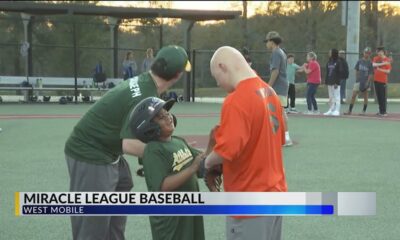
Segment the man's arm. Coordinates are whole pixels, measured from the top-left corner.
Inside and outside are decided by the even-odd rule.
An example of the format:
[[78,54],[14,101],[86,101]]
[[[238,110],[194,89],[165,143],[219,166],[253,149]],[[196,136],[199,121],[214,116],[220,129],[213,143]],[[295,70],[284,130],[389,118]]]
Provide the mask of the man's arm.
[[390,64],[390,62],[383,62],[379,63],[373,62],[373,67],[378,67]]
[[205,161],[205,168],[208,169],[209,169],[215,165],[222,164],[223,164],[224,159],[219,155],[216,152],[212,151],[207,157],[204,161]]
[[143,157],[144,150],[146,146],[146,144],[137,139],[123,139],[122,141],[122,145],[123,153],[131,155],[138,157]]
[[272,87],[274,84],[279,74],[279,70],[277,69],[273,69],[271,72],[270,80],[269,80],[268,84]]
[[390,73],[390,69],[386,69],[380,68],[378,66],[377,70],[385,73],[388,74]]
[[305,72],[305,68],[306,67],[302,66],[295,71],[297,72]]

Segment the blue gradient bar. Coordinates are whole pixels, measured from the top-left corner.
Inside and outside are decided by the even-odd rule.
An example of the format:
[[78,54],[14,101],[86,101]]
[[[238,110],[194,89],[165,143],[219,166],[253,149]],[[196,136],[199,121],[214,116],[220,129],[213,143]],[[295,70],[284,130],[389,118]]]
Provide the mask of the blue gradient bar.
[[[334,215],[334,205],[24,205],[22,208],[22,214],[25,215]],[[31,207],[42,207],[42,209],[46,208],[46,211],[39,214],[26,211]],[[75,209],[81,208],[83,210],[79,213],[60,211],[60,209],[65,210],[66,208]]]

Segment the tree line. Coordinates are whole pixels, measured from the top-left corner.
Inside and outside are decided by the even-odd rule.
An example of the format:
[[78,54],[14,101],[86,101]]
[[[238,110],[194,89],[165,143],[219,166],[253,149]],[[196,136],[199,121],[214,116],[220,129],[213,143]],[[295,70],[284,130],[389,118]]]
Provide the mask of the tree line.
[[[213,24],[196,23],[192,30],[191,45],[193,49],[212,50],[224,45],[229,45],[241,49],[245,46],[249,48],[252,55],[260,66],[267,68],[268,56],[263,40],[268,31],[275,30],[279,32],[284,39],[283,47],[289,52],[299,52],[301,57],[300,64],[304,61],[302,53],[312,50],[325,55],[330,48],[345,49],[346,45],[346,27],[341,25],[341,3],[336,1],[293,1],[289,10],[281,1],[270,1],[266,8],[257,10],[257,14],[251,17],[247,16],[247,1],[242,1],[244,13],[239,19],[223,21]],[[51,76],[73,76],[72,34],[73,30],[71,16],[38,16],[33,18],[33,30],[32,43],[34,75]],[[133,49],[138,65],[144,57],[144,52],[149,46],[157,50],[160,46],[160,27],[162,31],[162,44],[183,44],[183,23],[178,20],[157,19],[123,20],[119,28],[119,59],[120,63],[128,49]],[[110,30],[104,17],[82,16],[73,16],[76,26],[78,50],[78,75],[82,77],[90,76],[96,63],[101,60],[107,72],[111,68]],[[378,1],[361,1],[360,50],[367,46],[374,48],[383,44],[389,51],[393,52],[393,57],[395,62],[399,60],[398,55],[400,44],[396,39],[400,34],[400,17],[393,6],[387,5],[378,6]],[[0,75],[24,75],[24,59],[20,53],[20,46],[23,40],[23,26],[19,13],[0,12],[0,48]],[[199,73],[207,68],[207,54],[203,53],[195,64],[203,64],[195,67]],[[160,2],[150,1],[154,7],[170,7],[169,1]],[[392,81],[400,81],[399,74],[399,69],[394,68],[391,75]],[[82,4],[96,4],[96,2],[90,2]]]

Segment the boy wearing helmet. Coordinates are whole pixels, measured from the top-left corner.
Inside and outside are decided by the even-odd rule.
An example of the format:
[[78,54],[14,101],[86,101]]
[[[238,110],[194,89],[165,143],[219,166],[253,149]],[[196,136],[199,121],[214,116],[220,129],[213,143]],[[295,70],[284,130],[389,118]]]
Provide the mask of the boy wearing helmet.
[[[145,179],[148,190],[158,192],[162,191],[195,192],[199,192],[199,187],[196,174],[204,157],[200,151],[189,146],[184,139],[172,135],[175,129],[173,116],[169,112],[175,101],[171,100],[166,102],[161,99],[154,97],[150,97],[140,101],[133,111],[130,118],[130,124],[133,135],[138,139],[146,143],[142,161],[145,173]],[[204,240],[204,225],[202,216],[150,216],[150,221],[152,233],[152,238],[155,240],[167,239]]]

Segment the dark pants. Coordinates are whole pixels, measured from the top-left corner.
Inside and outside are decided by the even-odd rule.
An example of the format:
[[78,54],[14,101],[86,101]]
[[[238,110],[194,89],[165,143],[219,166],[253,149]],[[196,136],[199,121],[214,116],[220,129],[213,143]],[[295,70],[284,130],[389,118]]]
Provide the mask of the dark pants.
[[346,98],[346,79],[342,79],[340,83],[340,99],[341,101]]
[[[120,191],[125,192],[129,192],[133,186],[132,177],[128,163],[121,155],[119,162],[112,164],[98,165],[76,160],[66,155],[66,159],[70,177],[70,192],[116,192]],[[124,240],[126,235],[124,235],[127,218],[127,216],[71,216],[72,235],[72,239],[77,240]]]
[[[307,84],[307,91],[306,95],[307,101],[307,106],[309,111],[313,111],[311,110],[317,111],[318,109],[317,103],[315,97],[316,92],[319,85],[320,84],[308,83]],[[312,108],[313,106],[313,110]]]
[[289,84],[288,95],[288,103],[287,107],[295,108],[295,99],[296,97],[295,84]]
[[376,94],[379,106],[379,113],[381,114],[385,114],[386,112],[387,101],[386,90],[386,83],[374,82]]

